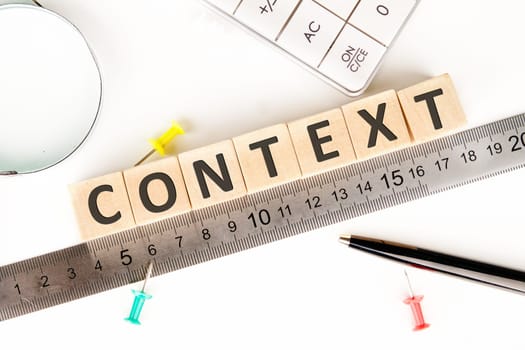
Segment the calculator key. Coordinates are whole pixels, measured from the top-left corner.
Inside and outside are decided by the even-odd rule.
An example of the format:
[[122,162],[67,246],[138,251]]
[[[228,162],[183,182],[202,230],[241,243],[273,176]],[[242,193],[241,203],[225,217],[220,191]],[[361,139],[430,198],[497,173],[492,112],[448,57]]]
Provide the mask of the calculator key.
[[342,85],[352,93],[358,92],[365,88],[369,80],[372,76],[382,57],[386,51],[385,47],[353,27],[346,24],[343,30],[323,61],[320,66],[321,71]]
[[220,9],[228,13],[229,14],[233,14],[234,11],[237,6],[240,2],[240,0],[206,0],[210,3],[214,5]]
[[234,15],[236,18],[250,27],[260,34],[272,40],[276,38],[290,16],[299,2],[298,0],[243,0]]
[[406,19],[412,12],[413,7],[418,4],[419,0],[204,0],[225,12],[230,14],[233,19],[260,36],[264,37],[267,42],[280,48],[286,53],[295,58],[348,95],[355,96],[362,93],[373,77],[384,54]]
[[319,64],[345,23],[339,18],[321,6],[315,3],[311,0],[304,0],[301,4],[277,41],[281,46],[303,61],[315,67]]
[[410,13],[417,2],[414,0],[361,0],[355,11],[352,15],[349,22],[353,25],[362,30],[388,47]]
[[358,0],[316,0],[317,2],[325,7],[343,19],[346,20],[353,10],[358,2]]

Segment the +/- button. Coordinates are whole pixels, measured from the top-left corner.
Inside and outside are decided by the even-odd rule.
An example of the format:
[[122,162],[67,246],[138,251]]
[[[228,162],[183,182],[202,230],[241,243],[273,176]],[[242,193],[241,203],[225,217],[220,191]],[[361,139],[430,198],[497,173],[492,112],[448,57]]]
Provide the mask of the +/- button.
[[262,35],[271,40],[275,40],[277,36],[285,24],[299,2],[298,0],[243,0],[234,15],[237,19],[261,34]]

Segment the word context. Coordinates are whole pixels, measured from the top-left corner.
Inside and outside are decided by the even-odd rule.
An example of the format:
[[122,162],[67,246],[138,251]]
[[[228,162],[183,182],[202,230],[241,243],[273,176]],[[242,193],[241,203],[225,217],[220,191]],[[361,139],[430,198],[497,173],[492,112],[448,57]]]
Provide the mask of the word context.
[[452,130],[465,123],[466,119],[450,77],[445,74],[396,92],[391,90],[356,101],[336,109],[284,124],[275,125],[214,144],[133,168],[84,181],[70,186],[74,206],[83,240],[98,237],[229,200],[274,186],[336,168],[417,142],[425,141]]

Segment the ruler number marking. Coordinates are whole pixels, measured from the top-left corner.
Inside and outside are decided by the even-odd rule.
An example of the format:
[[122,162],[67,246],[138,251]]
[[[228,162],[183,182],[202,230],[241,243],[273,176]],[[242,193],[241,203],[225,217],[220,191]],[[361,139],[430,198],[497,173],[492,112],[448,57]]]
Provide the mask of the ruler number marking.
[[438,160],[434,163],[440,172],[448,169],[448,164],[449,158],[447,157],[441,158],[443,159]]
[[201,234],[202,232],[202,237],[204,240],[208,240],[211,239],[211,235],[209,229],[205,228],[203,230],[202,228]]
[[491,156],[493,156],[497,154],[501,154],[503,150],[501,143],[497,142],[493,143],[495,144],[489,144],[486,148],[489,152]]
[[41,288],[46,288],[50,286],[49,283],[49,277],[46,275],[42,275],[40,278],[40,279],[42,282]]
[[232,233],[237,231],[237,225],[235,221],[234,220],[230,220],[227,225],[230,232],[232,232]]
[[397,169],[390,172],[390,177],[392,181],[390,182],[389,177],[388,175],[387,177],[387,173],[385,173],[381,176],[380,180],[383,180],[387,188],[388,189],[392,188],[391,187],[390,183],[391,183],[395,186],[400,186],[404,183],[404,179],[402,175],[400,175],[401,170]]
[[305,204],[307,204],[310,210],[314,210],[313,209],[322,207],[322,205],[320,202],[320,197],[316,195],[311,198],[311,199],[309,198],[305,200]]
[[280,213],[282,218],[285,218],[287,216],[291,216],[292,214],[292,212],[289,205],[287,204],[284,206],[282,206],[278,208],[278,212]]
[[366,182],[363,187],[362,184],[359,183],[356,187],[359,191],[361,195],[364,195],[366,191],[367,192],[372,192],[373,188],[370,183],[371,182],[367,181]]
[[68,274],[69,272],[68,278],[71,280],[75,279],[77,276],[77,274],[74,268],[73,267],[69,267],[67,270]]
[[468,152],[464,152],[459,156],[464,160],[465,164],[471,162],[475,162],[477,159],[478,158],[475,151],[473,150],[469,150]]
[[346,188],[343,188],[343,187],[336,190],[334,190],[331,194],[334,198],[336,202],[339,202],[341,200],[345,200],[349,198],[348,192],[347,192]]
[[129,250],[130,249],[122,249],[120,252],[120,257],[122,265],[127,266],[131,264],[133,260],[131,256],[132,255],[126,254]]
[[425,176],[425,171],[423,166],[419,165],[414,168],[410,168],[409,172],[412,176],[413,179],[420,178]]
[[270,224],[271,222],[271,217],[269,211],[266,209],[262,209],[258,211],[257,215],[255,215],[253,211],[248,217],[251,221],[254,228],[257,228],[259,223],[265,226]]
[[514,152],[522,150],[525,145],[525,132],[524,132],[520,134],[522,135],[511,135],[508,139],[508,141],[513,143],[511,150]]
[[148,249],[148,254],[151,256],[155,256],[157,254],[157,250],[155,244],[150,244],[149,246],[148,244],[147,251]]

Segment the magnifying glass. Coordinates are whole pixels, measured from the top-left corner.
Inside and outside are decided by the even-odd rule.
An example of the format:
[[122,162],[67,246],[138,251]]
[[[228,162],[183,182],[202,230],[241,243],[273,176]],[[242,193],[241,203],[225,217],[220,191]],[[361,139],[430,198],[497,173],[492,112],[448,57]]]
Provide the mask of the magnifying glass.
[[102,82],[100,72],[93,54],[79,30],[62,16],[42,7],[35,1],[23,0],[0,1],[0,175],[10,175],[36,172],[50,167],[67,158],[82,144],[92,129],[100,109],[102,94]]

